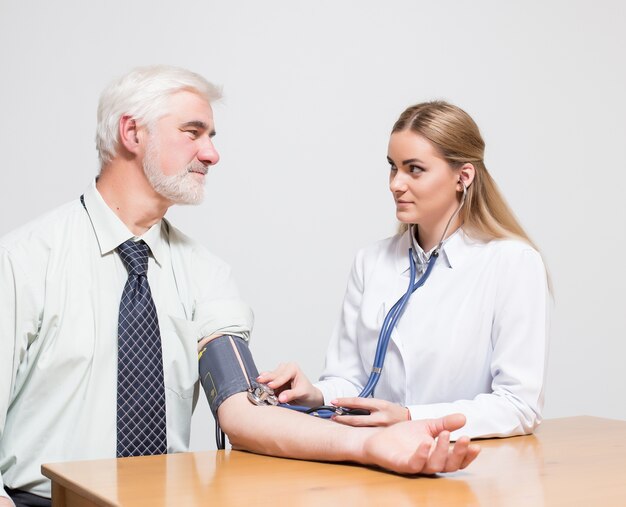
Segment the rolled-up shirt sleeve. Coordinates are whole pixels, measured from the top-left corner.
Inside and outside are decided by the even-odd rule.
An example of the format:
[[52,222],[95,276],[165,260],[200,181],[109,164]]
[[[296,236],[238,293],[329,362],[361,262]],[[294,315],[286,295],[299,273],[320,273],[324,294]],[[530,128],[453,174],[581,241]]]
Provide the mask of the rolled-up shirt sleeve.
[[229,299],[227,300],[216,300],[207,302],[202,304],[202,312],[204,315],[199,318],[199,333],[200,339],[214,334],[228,334],[238,336],[247,341],[249,341],[250,334],[254,320],[252,311],[248,304],[239,299]]
[[190,269],[186,270],[190,275],[189,282],[193,289],[194,299],[194,305],[192,313],[192,320],[197,329],[197,340],[215,334],[232,334],[248,341],[254,322],[254,315],[249,305],[242,299],[232,274],[230,266],[219,258],[200,246],[196,246],[193,251]]

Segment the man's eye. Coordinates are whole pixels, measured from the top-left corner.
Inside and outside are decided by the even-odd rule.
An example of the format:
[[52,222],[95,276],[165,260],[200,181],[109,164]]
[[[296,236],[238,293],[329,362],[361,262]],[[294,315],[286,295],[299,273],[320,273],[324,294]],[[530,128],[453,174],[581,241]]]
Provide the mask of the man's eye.
[[198,131],[196,130],[187,130],[186,133],[191,134],[189,135],[193,138],[197,138],[198,136]]
[[397,171],[397,167],[394,164],[390,164],[390,171]]

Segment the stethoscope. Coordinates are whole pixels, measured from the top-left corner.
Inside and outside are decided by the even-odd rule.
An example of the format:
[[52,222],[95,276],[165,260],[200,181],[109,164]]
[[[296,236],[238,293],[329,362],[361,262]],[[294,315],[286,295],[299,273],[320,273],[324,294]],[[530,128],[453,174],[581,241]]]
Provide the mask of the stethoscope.
[[[449,227],[460,211],[466,200],[467,188],[463,181],[459,180],[463,188],[463,193],[460,203],[448,221],[437,247],[431,253],[426,269],[420,278],[416,281],[417,267],[411,246],[408,252],[410,264],[410,278],[407,290],[392,307],[385,317],[379,335],[372,370],[365,386],[358,396],[364,398],[372,396],[375,388],[381,376],[385,358],[392,332],[405,309],[412,294],[419,288],[423,286],[430,276],[439,255]],[[337,415],[369,415],[369,411],[362,409],[353,409],[325,405],[311,408],[310,407],[280,403],[270,388],[261,384],[253,395],[263,399],[263,404],[275,405],[327,419]],[[412,225],[409,234],[413,237]]]

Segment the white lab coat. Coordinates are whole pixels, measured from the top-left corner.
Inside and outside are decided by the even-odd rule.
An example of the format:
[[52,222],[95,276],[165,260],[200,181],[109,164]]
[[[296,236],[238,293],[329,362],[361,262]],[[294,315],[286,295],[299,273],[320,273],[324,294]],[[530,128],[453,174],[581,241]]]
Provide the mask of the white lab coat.
[[[452,436],[499,437],[531,433],[541,421],[546,360],[550,301],[545,267],[538,252],[524,242],[511,239],[482,242],[471,239],[461,229],[447,240],[428,280],[412,296],[390,340],[382,374],[373,396],[407,406],[413,419],[436,417],[456,412],[462,412],[467,418],[467,425]],[[378,335],[385,315],[407,288],[409,280],[408,248],[412,245],[409,232],[378,242],[358,252],[348,283],[341,316],[328,348],[325,370],[316,386],[322,391],[326,404],[336,397],[357,396],[365,384],[371,371]]]

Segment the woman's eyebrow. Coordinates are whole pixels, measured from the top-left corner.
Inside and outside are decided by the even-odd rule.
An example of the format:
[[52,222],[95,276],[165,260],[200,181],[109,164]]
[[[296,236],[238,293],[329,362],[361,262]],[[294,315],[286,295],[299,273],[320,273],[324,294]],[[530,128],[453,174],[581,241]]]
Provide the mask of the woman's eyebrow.
[[411,159],[403,160],[402,165],[405,165],[413,163],[423,164],[423,163],[420,159],[414,158]]
[[[424,162],[416,158],[411,158],[413,159],[409,159],[402,161],[402,165],[405,165],[413,163],[424,164]],[[388,155],[387,157],[387,161],[391,164],[395,163],[394,162]]]

